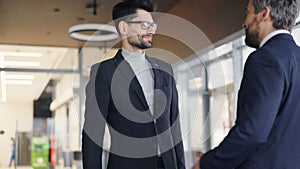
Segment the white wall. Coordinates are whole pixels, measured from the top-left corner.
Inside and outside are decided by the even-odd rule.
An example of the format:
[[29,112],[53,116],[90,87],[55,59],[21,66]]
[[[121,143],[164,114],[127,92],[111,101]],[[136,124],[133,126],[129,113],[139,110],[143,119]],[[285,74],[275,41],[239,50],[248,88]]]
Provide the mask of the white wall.
[[69,111],[71,112],[69,115],[69,121],[70,127],[69,125],[70,141],[70,146],[69,144],[71,150],[80,150],[81,148],[81,141],[78,140],[81,140],[81,130],[78,128],[80,128],[79,111],[78,112],[79,106],[79,97],[74,98],[69,106]]
[[[300,47],[300,26],[297,27],[297,28],[292,31],[292,34],[298,46],[299,45]],[[300,18],[299,16],[299,20],[300,22]]]
[[8,165],[11,153],[11,142],[10,137],[15,137],[16,128],[16,124],[18,121],[18,131],[23,132],[27,132],[32,131],[33,123],[33,102],[29,103],[0,103],[0,129],[5,131],[5,135],[0,135],[0,162],[1,166],[6,166]]
[[54,114],[55,114],[54,120],[55,128],[55,136],[56,154],[58,161],[59,164],[63,164],[62,153],[64,151],[64,147],[66,147],[66,123],[66,110],[64,106],[56,110]]
[[[54,114],[55,136],[56,146],[58,159],[58,163],[63,165],[63,158],[62,153],[70,150],[72,151],[79,150],[79,125],[77,112],[79,105],[73,103],[77,96],[73,93],[73,89],[78,87],[79,84],[77,74],[61,74],[57,83],[55,87],[55,91],[53,101],[52,103],[56,103],[53,110]],[[69,49],[61,63],[58,67],[65,69],[77,69],[78,53],[78,49]],[[67,107],[69,111],[69,118],[67,118]]]

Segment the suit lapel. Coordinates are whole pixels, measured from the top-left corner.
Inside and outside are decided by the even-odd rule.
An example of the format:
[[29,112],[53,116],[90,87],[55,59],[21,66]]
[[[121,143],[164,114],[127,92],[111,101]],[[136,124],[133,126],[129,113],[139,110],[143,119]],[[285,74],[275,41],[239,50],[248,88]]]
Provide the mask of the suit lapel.
[[[163,86],[163,80],[162,68],[156,61],[156,60],[150,57],[146,56],[146,58],[150,63],[151,64],[154,76],[154,89],[163,90],[161,87]],[[159,117],[161,115],[162,111],[162,107],[166,106],[164,104],[160,102],[162,98],[160,98],[161,96],[156,93],[158,92],[154,92],[154,110],[153,115],[155,119]]]
[[153,59],[150,57],[146,56],[146,59],[150,62],[154,76],[154,89],[155,89],[159,86],[160,86],[161,81],[159,80],[161,77],[160,65]]
[[133,88],[137,95],[140,100],[147,110],[149,110],[149,107],[146,100],[141,86],[139,82],[138,81],[137,77],[136,77],[134,72],[129,64],[124,58],[121,53],[121,50],[119,50],[114,59],[115,61],[116,67],[116,71],[119,71],[125,78],[126,79],[128,84],[131,84],[128,86],[133,87]]

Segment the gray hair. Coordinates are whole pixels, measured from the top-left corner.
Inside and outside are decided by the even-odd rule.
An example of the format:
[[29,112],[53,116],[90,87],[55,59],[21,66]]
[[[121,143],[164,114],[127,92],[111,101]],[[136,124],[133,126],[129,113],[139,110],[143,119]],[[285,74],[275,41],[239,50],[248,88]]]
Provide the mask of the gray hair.
[[273,20],[273,27],[277,29],[285,29],[290,30],[292,29],[299,14],[299,10],[300,4],[299,0],[252,0],[252,3],[255,8],[255,12],[256,14],[262,11],[264,7],[268,7],[270,10],[271,16]]

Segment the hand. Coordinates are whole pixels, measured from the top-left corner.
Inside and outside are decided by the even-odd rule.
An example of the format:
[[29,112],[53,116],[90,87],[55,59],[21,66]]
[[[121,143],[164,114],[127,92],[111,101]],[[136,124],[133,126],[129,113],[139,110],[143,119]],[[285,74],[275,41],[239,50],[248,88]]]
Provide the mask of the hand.
[[200,169],[200,158],[199,161],[198,159],[192,168],[193,169]]
[[202,156],[204,153],[199,151],[200,152],[196,152],[196,156],[200,158],[200,159],[196,161],[196,162],[192,168],[193,169],[200,169],[200,160]]

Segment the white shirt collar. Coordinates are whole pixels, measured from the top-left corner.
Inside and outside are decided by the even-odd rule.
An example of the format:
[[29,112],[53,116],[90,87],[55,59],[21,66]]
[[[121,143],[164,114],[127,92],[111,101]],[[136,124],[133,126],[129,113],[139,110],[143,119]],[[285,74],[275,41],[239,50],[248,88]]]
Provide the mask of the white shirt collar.
[[261,42],[259,46],[260,47],[261,47],[269,40],[276,35],[283,33],[290,34],[290,32],[286,30],[282,29],[281,29],[274,31],[267,35]]

